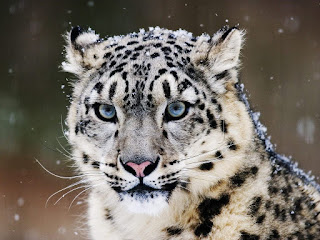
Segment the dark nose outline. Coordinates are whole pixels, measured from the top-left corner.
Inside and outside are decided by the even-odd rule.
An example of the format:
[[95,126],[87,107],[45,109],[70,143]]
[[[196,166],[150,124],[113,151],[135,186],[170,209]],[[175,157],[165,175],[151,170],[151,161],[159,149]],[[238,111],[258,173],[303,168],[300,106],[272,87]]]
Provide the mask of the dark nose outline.
[[138,164],[132,161],[129,161],[125,163],[122,160],[120,156],[120,161],[125,170],[130,173],[136,177],[141,178],[145,177],[152,173],[156,168],[157,167],[160,160],[160,157],[158,156],[155,162],[150,161],[146,160]]

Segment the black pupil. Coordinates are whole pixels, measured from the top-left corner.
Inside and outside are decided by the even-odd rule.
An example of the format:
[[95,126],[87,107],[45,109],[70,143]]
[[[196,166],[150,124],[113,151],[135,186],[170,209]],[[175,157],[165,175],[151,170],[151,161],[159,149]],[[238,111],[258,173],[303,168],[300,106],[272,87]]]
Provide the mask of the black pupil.
[[106,106],[105,109],[106,112],[112,112],[112,107],[108,106]]
[[176,104],[175,106],[174,104],[174,110],[176,111],[181,109],[181,107],[180,106]]

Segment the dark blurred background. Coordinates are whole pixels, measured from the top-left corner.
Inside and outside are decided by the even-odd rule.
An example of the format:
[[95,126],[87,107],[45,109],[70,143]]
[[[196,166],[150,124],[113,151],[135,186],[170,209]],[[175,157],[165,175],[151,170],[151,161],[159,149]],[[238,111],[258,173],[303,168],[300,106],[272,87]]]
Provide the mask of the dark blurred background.
[[69,176],[73,174],[71,165],[60,151],[64,151],[59,142],[68,150],[63,131],[68,102],[67,95],[71,93],[66,78],[72,77],[60,71],[59,65],[63,60],[63,34],[75,24],[93,28],[103,36],[109,36],[123,34],[152,26],[159,26],[175,30],[181,27],[197,35],[205,32],[212,34],[222,26],[228,24],[232,26],[238,24],[247,31],[246,44],[242,52],[243,69],[241,75],[254,109],[261,112],[261,120],[268,128],[268,132],[280,153],[290,156],[306,171],[311,170],[315,176],[320,176],[319,140],[320,136],[320,0],[300,1],[267,1],[161,0],[127,0],[89,1],[85,0],[43,1],[20,0],[10,1],[2,0],[1,5],[1,35],[0,42],[2,55],[0,67],[1,80],[0,95],[0,239],[9,240],[64,239],[86,239],[83,223],[79,223],[86,206],[81,197],[76,199],[70,210],[68,208],[73,199],[82,189],[70,193],[55,205],[54,204],[63,194],[58,194],[51,199],[45,208],[45,203],[49,196],[60,189],[69,185],[73,181],[59,179],[45,172],[36,162],[35,157],[51,171],[60,175]]

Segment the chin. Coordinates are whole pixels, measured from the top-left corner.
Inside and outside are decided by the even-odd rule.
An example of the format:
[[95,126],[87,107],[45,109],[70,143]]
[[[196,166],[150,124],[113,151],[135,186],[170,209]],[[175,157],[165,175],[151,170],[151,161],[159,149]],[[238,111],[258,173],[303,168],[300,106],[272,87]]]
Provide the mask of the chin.
[[140,187],[140,186],[128,191],[124,191],[118,192],[120,199],[120,204],[131,212],[137,214],[143,214],[155,216],[159,215],[163,210],[169,206],[168,202],[170,197],[171,191],[161,190],[157,190],[152,188],[146,187]]

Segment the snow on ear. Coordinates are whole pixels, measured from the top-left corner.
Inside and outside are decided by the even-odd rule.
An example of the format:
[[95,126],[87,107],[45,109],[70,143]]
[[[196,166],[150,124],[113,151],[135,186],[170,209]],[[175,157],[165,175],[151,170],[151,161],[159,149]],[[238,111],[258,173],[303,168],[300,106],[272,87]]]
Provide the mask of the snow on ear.
[[224,28],[216,33],[212,38],[212,42],[213,44],[211,48],[208,53],[208,62],[212,72],[215,74],[219,74],[227,70],[237,67],[239,64],[239,58],[240,52],[243,42],[244,31],[241,31],[236,28],[230,28],[228,29]]
[[85,71],[83,70],[90,68],[90,64],[88,65],[86,60],[87,56],[87,52],[89,48],[93,45],[98,42],[99,38],[98,34],[91,30],[84,31],[81,27],[77,26],[73,27],[71,31],[67,33],[66,38],[67,44],[65,48],[66,52],[66,61],[62,63],[62,67],[64,71],[72,73],[79,76]]

